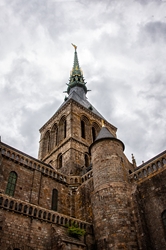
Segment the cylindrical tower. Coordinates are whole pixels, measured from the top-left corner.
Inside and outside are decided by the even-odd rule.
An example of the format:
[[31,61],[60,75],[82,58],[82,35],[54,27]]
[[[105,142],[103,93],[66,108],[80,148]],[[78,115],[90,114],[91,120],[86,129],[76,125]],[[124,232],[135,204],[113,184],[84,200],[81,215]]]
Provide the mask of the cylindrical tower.
[[95,237],[97,245],[97,250],[105,249],[113,249],[111,250],[123,249],[130,250],[137,249],[136,236],[132,215],[131,202],[130,185],[128,181],[128,176],[131,165],[127,159],[123,152],[124,148],[124,144],[110,133],[106,127],[102,127],[102,128],[98,136],[91,146],[90,149],[92,158],[93,170],[94,191],[91,198],[92,200],[92,206],[94,222],[94,229]]

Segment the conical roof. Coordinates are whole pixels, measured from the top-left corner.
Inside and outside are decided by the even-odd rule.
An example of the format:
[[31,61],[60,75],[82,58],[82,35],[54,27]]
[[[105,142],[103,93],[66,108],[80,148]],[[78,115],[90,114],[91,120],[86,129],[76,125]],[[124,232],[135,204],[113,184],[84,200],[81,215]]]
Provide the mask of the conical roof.
[[95,140],[96,141],[101,139],[110,138],[115,138],[108,129],[104,126],[103,126],[100,131],[98,135]]
[[112,140],[120,142],[122,145],[124,151],[125,147],[122,141],[118,139],[113,135],[112,134],[107,128],[103,125],[98,135],[95,140],[90,146],[90,151],[94,144],[95,144],[102,140]]

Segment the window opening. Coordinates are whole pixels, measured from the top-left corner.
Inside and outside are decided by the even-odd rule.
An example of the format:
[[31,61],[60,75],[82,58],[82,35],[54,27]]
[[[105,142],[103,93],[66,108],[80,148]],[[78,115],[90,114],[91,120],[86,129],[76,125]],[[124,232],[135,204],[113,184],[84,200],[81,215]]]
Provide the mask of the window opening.
[[59,154],[58,159],[58,169],[62,168],[62,154]]
[[92,127],[92,135],[93,143],[95,141],[96,137],[96,132],[94,127]]
[[55,211],[57,211],[58,199],[58,190],[57,189],[53,189],[52,194],[52,205],[51,209]]
[[66,119],[64,122],[64,140],[66,137]]
[[7,185],[6,190],[6,192],[5,192],[7,195],[14,196],[15,189],[17,178],[17,174],[16,173],[12,171],[13,172],[10,172]]
[[85,139],[85,123],[82,119],[81,124],[81,137]]

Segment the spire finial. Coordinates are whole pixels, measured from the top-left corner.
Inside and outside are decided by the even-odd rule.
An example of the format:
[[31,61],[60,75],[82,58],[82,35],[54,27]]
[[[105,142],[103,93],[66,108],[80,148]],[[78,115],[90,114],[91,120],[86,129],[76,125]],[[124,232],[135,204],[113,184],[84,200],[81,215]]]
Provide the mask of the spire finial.
[[77,46],[72,43],[71,43],[75,50],[76,52]]

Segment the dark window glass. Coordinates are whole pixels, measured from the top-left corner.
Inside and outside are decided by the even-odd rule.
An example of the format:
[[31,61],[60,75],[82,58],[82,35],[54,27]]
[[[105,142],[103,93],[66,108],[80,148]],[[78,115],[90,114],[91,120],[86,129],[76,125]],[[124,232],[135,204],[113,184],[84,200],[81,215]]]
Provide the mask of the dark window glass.
[[5,193],[11,196],[14,196],[14,194],[17,178],[17,174],[16,173],[12,171],[13,172],[10,172],[7,185],[6,190],[6,192]]
[[66,138],[66,119],[64,122],[64,138]]
[[92,127],[92,135],[93,143],[95,141],[96,137],[96,132],[94,127]]
[[57,189],[53,189],[52,194],[52,210],[57,211],[58,199],[58,190]]
[[81,121],[81,137],[85,139],[85,122],[83,121]]

